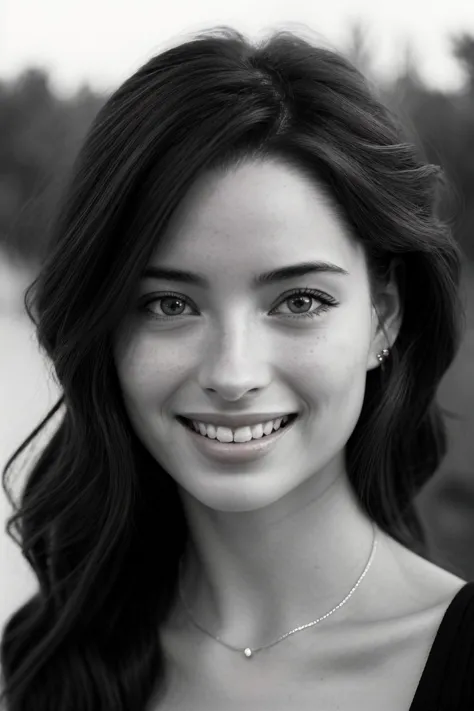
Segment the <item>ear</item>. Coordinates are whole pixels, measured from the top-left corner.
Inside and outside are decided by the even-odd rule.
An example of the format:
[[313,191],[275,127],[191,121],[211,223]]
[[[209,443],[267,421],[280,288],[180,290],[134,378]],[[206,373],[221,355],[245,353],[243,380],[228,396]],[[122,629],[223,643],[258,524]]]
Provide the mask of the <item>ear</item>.
[[367,370],[371,370],[381,366],[377,356],[384,348],[391,349],[397,339],[403,318],[403,300],[405,277],[405,264],[401,258],[392,259],[389,279],[385,285],[378,285],[372,308],[372,339],[367,361]]

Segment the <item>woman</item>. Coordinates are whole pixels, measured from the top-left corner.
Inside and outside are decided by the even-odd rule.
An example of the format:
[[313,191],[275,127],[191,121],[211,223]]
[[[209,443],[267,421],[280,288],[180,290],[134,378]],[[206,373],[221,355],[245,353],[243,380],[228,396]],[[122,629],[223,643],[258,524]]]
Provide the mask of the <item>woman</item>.
[[[49,254],[26,299],[42,347],[51,359],[64,394],[47,419],[64,407],[59,426],[32,469],[15,521],[21,522],[22,549],[39,579],[39,592],[7,621],[1,648],[7,700],[12,711],[228,709],[434,709],[447,692],[467,699],[467,651],[448,677],[437,666],[456,619],[470,609],[471,621],[455,634],[473,637],[474,586],[430,559],[413,499],[437,469],[446,451],[446,429],[435,395],[440,381],[456,354],[461,339],[460,252],[448,229],[435,214],[438,168],[424,163],[352,65],[338,55],[284,31],[255,47],[236,31],[216,29],[155,56],[119,88],[100,111],[81,150],[54,227]],[[437,657],[427,661],[437,635]]]

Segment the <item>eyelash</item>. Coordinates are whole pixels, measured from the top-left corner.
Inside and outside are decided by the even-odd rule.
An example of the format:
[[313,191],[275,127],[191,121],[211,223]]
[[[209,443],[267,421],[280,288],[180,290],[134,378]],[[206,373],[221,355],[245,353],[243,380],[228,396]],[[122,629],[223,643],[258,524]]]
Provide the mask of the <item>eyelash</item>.
[[[329,311],[329,309],[338,305],[338,302],[332,297],[324,293],[314,289],[308,288],[296,288],[290,292],[286,293],[280,302],[275,306],[273,310],[292,297],[300,295],[312,297],[322,302],[321,306],[315,311],[301,314],[282,314],[286,318],[295,318],[300,319],[304,317],[314,318],[324,312]],[[183,315],[171,316],[158,316],[146,307],[151,303],[162,300],[168,297],[172,297],[191,305],[187,297],[171,292],[164,292],[149,299],[141,305],[140,310],[144,311],[148,317],[161,321],[173,320]]]

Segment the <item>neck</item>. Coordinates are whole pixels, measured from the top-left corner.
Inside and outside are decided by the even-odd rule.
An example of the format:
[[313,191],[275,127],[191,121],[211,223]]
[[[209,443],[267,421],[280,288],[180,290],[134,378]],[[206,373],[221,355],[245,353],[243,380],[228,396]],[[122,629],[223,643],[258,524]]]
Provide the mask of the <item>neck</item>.
[[[188,549],[183,560],[181,587],[186,603],[198,623],[211,634],[238,648],[265,646],[296,627],[309,623],[326,614],[342,601],[355,585],[368,563],[374,540],[374,525],[361,509],[351,489],[346,476],[339,475],[323,491],[316,477],[304,484],[300,491],[292,493],[291,500],[282,500],[264,509],[242,512],[223,512],[210,509],[184,492],[183,499],[191,535]],[[346,612],[342,606],[333,615],[339,622]],[[370,584],[366,574],[361,586]],[[353,596],[361,595],[358,587]]]

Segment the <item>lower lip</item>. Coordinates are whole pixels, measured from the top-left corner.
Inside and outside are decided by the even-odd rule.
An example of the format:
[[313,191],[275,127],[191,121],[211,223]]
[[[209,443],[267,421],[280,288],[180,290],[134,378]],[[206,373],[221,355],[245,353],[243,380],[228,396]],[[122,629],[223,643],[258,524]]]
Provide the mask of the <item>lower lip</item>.
[[188,427],[178,420],[183,429],[190,435],[191,440],[196,447],[203,453],[218,460],[225,462],[235,462],[239,463],[256,459],[262,457],[270,451],[293,427],[298,419],[297,417],[282,429],[281,428],[270,435],[245,443],[222,443],[215,439],[211,439],[196,432]]

